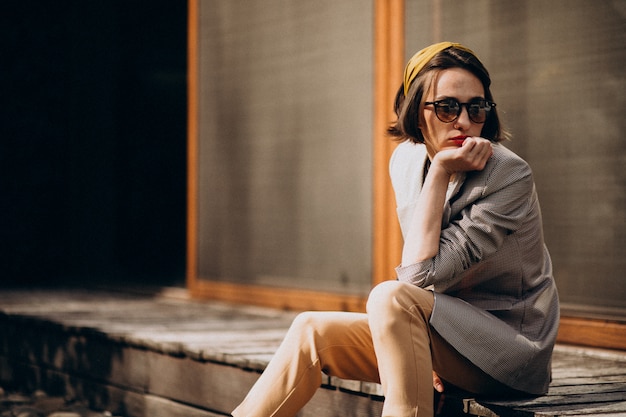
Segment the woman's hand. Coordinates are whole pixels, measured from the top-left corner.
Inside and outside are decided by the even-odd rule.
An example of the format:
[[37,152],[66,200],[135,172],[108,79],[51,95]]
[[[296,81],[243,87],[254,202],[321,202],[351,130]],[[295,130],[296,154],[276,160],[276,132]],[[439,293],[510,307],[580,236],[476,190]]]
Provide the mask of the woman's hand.
[[434,389],[438,392],[441,393],[444,391],[444,387],[442,382],[437,373],[433,371],[433,385]]
[[467,137],[464,141],[461,147],[445,148],[436,153],[433,164],[438,163],[445,169],[447,173],[451,175],[457,172],[478,171],[482,170],[493,153],[492,143],[486,139],[478,137]]

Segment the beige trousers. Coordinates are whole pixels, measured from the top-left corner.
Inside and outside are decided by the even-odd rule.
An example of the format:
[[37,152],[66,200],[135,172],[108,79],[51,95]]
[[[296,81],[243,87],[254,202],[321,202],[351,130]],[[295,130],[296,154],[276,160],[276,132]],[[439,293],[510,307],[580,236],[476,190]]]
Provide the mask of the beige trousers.
[[367,304],[367,313],[329,312],[306,312],[297,316],[278,350],[266,369],[243,401],[231,414],[235,417],[293,417],[309,401],[321,384],[321,372],[341,378],[381,383],[384,394],[383,417],[433,417],[434,397],[432,372],[433,368],[445,382],[475,393],[497,393],[506,388],[478,369],[441,338],[428,324],[434,303],[433,293],[409,284],[397,281],[387,281],[375,287],[370,294]]

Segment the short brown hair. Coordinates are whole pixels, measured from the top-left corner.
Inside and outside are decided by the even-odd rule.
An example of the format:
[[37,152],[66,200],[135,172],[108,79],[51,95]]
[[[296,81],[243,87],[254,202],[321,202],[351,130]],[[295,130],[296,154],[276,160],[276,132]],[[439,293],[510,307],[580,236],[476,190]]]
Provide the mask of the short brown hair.
[[[451,68],[461,68],[470,72],[480,80],[484,88],[486,100],[494,101],[490,89],[491,80],[487,70],[480,60],[472,53],[466,50],[452,46],[436,54],[420,71],[411,84],[406,98],[404,92],[404,86],[400,86],[395,99],[394,108],[397,119],[387,130],[388,134],[398,141],[410,140],[416,143],[424,143],[424,137],[419,126],[425,95],[434,81],[437,74],[443,70]],[[495,107],[494,106],[482,128],[481,135],[492,142],[499,142],[509,137],[502,127]]]

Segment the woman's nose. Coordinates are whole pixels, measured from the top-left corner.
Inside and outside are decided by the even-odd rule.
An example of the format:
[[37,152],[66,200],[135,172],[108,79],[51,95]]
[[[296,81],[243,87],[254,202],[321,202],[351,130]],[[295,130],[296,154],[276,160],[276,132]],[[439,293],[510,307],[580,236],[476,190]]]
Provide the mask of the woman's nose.
[[458,117],[455,121],[454,127],[457,129],[462,130],[467,130],[471,125],[471,120],[470,120],[468,111],[466,107],[467,106],[461,106],[461,111]]

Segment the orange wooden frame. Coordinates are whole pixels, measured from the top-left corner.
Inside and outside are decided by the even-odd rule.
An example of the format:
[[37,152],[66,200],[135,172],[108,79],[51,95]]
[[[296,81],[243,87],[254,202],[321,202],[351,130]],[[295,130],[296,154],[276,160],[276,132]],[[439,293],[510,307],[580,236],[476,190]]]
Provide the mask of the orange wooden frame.
[[562,317],[560,321],[560,326],[557,340],[561,343],[612,349],[626,350],[626,323],[620,321],[610,320],[593,319],[576,317]]
[[186,281],[187,287],[193,296],[197,283],[197,249],[198,227],[197,201],[198,189],[198,154],[199,122],[198,118],[199,112],[199,21],[199,0],[189,0],[188,4],[187,75],[187,138],[187,233],[186,268]]
[[374,159],[374,208],[373,231],[373,285],[394,277],[394,267],[400,263],[402,244],[402,238],[396,214],[395,198],[388,174],[388,164],[395,145],[385,134],[387,128],[395,116],[392,107],[397,90],[401,84],[405,60],[404,23],[404,0],[376,0],[375,5],[375,18],[374,117],[373,147]]
[[[375,18],[374,105],[374,168],[373,271],[372,284],[393,278],[393,267],[399,263],[401,236],[395,217],[395,201],[387,173],[387,166],[394,144],[383,136],[386,128],[393,116],[391,105],[400,82],[404,61],[404,0],[375,0]],[[199,58],[198,46],[199,26],[199,0],[188,0],[188,7],[188,182],[187,267],[186,277],[187,287],[191,296],[288,309],[364,311],[365,299],[361,296],[315,291],[245,285],[199,279],[197,272],[197,228],[198,164]]]

